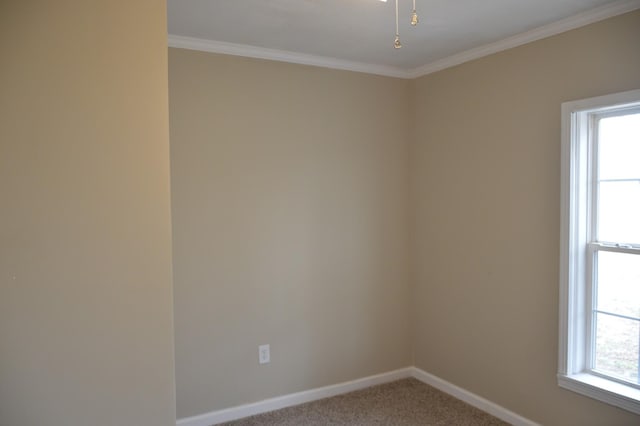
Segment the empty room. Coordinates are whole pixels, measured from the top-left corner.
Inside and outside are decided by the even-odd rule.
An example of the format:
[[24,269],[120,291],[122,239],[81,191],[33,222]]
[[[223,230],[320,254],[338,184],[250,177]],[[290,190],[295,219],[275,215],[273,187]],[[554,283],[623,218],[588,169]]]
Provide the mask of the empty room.
[[260,425],[487,425],[628,426],[640,424],[640,41],[640,0],[572,0],[562,1],[304,0],[32,1],[0,0],[0,410],[0,426],[207,426],[215,424]]

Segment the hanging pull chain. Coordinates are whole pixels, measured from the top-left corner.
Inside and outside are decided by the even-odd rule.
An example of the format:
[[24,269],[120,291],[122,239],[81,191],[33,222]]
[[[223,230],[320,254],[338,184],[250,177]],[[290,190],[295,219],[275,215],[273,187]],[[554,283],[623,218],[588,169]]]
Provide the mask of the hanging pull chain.
[[402,47],[399,36],[399,26],[398,15],[399,17],[398,8],[398,0],[395,0],[395,14],[396,32],[394,44],[394,48],[396,49],[400,49]]
[[[394,44],[394,49],[400,49],[402,46],[400,39],[399,32],[399,10],[398,6],[399,0],[395,0],[395,18],[396,30]],[[416,11],[416,0],[413,0],[413,5],[410,22],[411,26],[416,26],[419,22],[418,15]],[[387,0],[382,0],[385,1]]]
[[416,26],[417,25],[419,21],[418,16],[416,10],[416,2],[417,1],[413,0],[413,8],[411,16],[411,21],[410,21],[412,26]]

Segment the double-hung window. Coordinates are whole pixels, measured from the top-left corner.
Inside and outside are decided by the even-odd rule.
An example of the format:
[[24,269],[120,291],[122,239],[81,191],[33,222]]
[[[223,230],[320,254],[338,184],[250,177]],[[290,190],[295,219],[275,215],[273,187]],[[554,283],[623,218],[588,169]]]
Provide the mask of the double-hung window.
[[563,387],[640,414],[640,90],[621,93],[562,104],[562,154],[560,296],[560,335],[558,384]]

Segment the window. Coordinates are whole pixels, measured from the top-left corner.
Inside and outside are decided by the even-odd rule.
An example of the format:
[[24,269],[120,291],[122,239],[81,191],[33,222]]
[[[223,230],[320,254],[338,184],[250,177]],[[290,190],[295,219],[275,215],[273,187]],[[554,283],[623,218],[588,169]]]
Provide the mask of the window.
[[640,414],[640,90],[562,104],[562,154],[560,294],[560,334],[558,383],[562,387]]

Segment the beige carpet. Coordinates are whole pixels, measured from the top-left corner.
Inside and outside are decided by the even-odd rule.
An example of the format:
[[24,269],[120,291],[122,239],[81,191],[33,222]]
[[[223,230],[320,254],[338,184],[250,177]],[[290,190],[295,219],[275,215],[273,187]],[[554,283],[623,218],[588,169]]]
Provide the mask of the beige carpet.
[[313,425],[396,425],[401,426],[434,425],[476,426],[505,425],[508,424],[425,384],[413,378],[409,378],[334,397],[308,403],[246,418],[223,424],[237,426],[262,425],[283,425],[288,426]]

